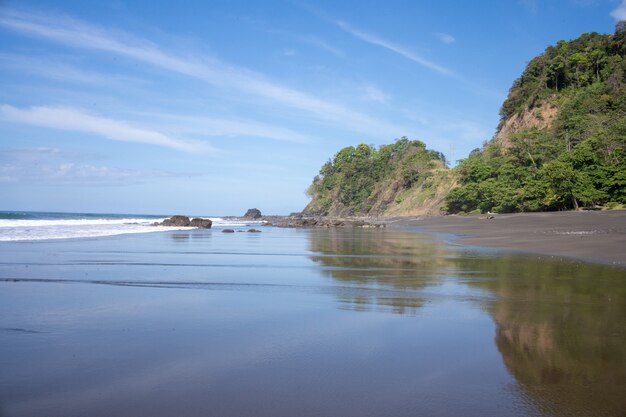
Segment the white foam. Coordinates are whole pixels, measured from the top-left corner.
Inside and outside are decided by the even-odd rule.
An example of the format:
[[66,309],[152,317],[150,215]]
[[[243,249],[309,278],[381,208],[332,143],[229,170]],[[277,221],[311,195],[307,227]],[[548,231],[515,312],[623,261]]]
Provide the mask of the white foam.
[[128,218],[121,219],[63,219],[51,220],[43,219],[39,220],[7,219],[0,219],[0,228],[19,227],[35,227],[58,226],[83,226],[106,225],[119,225],[132,224],[149,225],[155,222],[163,221],[164,219],[129,218]]
[[[162,221],[166,218],[159,219],[135,218],[109,219],[64,219],[52,220],[48,219],[34,220],[12,219],[0,219],[0,241],[33,241],[58,239],[81,238],[111,236],[123,234],[152,233],[157,232],[195,229],[190,227],[178,227],[152,226],[153,223]],[[209,218],[213,223],[213,227],[241,227],[256,224],[262,224],[262,221],[243,221],[235,219]]]

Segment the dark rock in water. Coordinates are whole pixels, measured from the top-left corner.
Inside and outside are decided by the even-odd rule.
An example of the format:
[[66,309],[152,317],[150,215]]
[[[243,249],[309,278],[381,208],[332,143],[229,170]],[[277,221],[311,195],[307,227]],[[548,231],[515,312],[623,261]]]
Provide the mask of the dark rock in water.
[[223,228],[222,233],[233,233],[236,232],[232,229],[224,229]]
[[212,221],[208,219],[196,218],[190,221],[189,217],[180,215],[176,215],[166,219],[160,223],[153,223],[154,226],[160,226],[183,227],[194,227],[208,229],[212,227]]
[[250,208],[252,209],[248,209],[246,213],[244,214],[243,218],[248,219],[258,219],[262,217],[261,211],[256,208]]
[[170,218],[165,220],[158,225],[164,226],[185,227],[189,227],[191,222],[188,216],[176,215]]
[[276,227],[303,228],[321,227],[330,228],[384,228],[385,224],[378,221],[374,222],[356,218],[337,218],[321,216],[317,217],[298,214],[294,216],[271,218],[272,221],[267,224]]
[[206,229],[210,229],[212,225],[212,221],[208,219],[196,218],[195,218],[190,221],[190,226],[195,227]]
[[256,229],[250,229],[246,231],[249,233],[261,233],[261,231]]

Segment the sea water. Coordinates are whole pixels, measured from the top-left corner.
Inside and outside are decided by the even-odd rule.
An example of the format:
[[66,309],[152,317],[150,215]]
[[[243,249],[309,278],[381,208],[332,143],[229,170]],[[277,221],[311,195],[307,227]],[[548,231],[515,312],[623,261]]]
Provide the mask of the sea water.
[[[110,214],[77,213],[31,212],[6,211],[0,211],[0,241],[19,241],[98,237],[125,234],[162,232],[167,231],[192,229],[184,227],[177,227],[153,226],[153,223],[162,221],[168,216],[156,215]],[[263,223],[259,221],[245,221],[232,218],[226,218],[206,216],[197,216],[212,219],[214,228],[233,227],[242,227],[247,225]]]

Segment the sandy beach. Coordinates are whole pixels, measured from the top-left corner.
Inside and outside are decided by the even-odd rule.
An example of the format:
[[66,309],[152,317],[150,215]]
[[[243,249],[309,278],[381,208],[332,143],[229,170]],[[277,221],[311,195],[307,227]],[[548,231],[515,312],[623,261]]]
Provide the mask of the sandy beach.
[[433,233],[443,233],[455,235],[455,242],[465,245],[498,248],[555,257],[575,258],[583,261],[607,264],[626,267],[626,211],[580,211],[578,212],[559,212],[511,214],[493,215],[451,216],[426,217],[409,219],[398,219],[390,222],[390,227],[409,227]]

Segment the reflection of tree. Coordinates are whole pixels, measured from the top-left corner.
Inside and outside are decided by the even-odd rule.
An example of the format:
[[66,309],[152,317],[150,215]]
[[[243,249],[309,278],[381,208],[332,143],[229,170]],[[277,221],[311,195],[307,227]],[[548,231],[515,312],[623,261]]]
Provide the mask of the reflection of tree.
[[418,290],[437,281],[450,264],[446,256],[449,252],[443,243],[420,239],[418,235],[394,231],[359,229],[319,229],[311,232],[310,237],[311,250],[317,254],[310,258],[324,266],[323,272],[344,284],[336,287],[336,294],[343,308],[358,310],[368,310],[375,308],[402,314],[416,311],[423,304],[423,296],[419,294]]
[[494,271],[493,278],[476,281],[472,284],[491,291],[497,296],[490,310],[497,326],[496,343],[506,366],[529,396],[541,407],[557,415],[626,415],[626,347],[625,343],[626,289],[622,271],[599,266],[554,262],[534,262],[521,259],[511,261],[509,271],[485,266],[485,270]]
[[389,230],[316,230],[311,233],[311,249],[318,254],[310,258],[324,266],[324,272],[343,284],[337,287],[336,294],[344,307],[359,310],[379,309],[401,313],[416,312],[427,299],[421,291],[424,287],[439,283],[443,277],[454,276],[457,282],[486,291],[495,296],[479,299],[496,323],[496,344],[510,373],[515,377],[525,395],[548,415],[626,415],[626,294],[626,282],[623,270],[596,265],[590,265],[511,255],[494,256],[450,251],[445,245],[416,235]]

